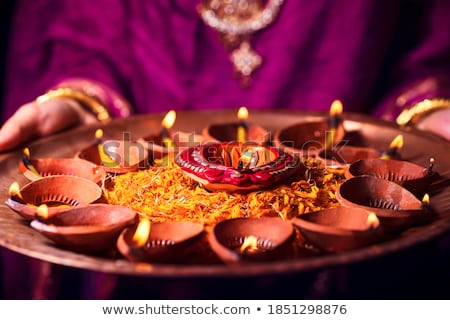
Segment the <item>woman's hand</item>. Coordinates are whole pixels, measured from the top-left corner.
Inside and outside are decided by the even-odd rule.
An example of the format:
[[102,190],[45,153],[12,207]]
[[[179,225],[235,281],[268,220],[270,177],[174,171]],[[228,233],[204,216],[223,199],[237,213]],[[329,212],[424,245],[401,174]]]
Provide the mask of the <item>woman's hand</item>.
[[416,127],[421,130],[428,131],[440,136],[449,141],[450,141],[450,108],[445,108],[447,109],[438,110],[424,117],[417,123]]
[[97,122],[96,117],[81,106],[77,101],[67,98],[58,98],[40,102],[34,101],[21,106],[11,118],[7,120],[0,130],[0,152],[6,151],[23,145],[33,139],[45,136],[79,125]]

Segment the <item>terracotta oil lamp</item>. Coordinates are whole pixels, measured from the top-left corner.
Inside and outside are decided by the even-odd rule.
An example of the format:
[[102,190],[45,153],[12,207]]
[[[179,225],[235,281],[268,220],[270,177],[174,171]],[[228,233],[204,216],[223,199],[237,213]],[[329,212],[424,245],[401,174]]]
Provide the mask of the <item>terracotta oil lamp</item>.
[[233,264],[243,262],[251,262],[266,261],[279,258],[287,252],[290,242],[294,237],[294,231],[293,226],[290,222],[277,218],[264,217],[266,218],[238,218],[226,220],[218,223],[214,226],[209,234],[209,242],[212,249],[222,261],[229,264]]
[[128,136],[124,136],[124,140],[103,140],[103,131],[99,128],[95,134],[97,141],[93,144],[80,151],[76,156],[77,157],[91,162],[104,168],[107,173],[120,174],[141,169],[148,167],[149,163],[148,157],[149,157],[147,148],[139,141],[131,141]]
[[6,201],[6,205],[16,212],[25,219],[30,220],[34,219],[37,212],[37,208],[44,203],[48,206],[49,217],[73,207],[81,206],[93,203],[100,200],[102,196],[102,190],[99,185],[92,181],[87,179],[75,176],[58,175],[41,178],[37,180],[29,182],[21,188],[17,183],[13,183],[10,188],[10,196]]
[[388,149],[382,152],[380,158],[383,159],[400,159],[401,157],[401,153],[400,155],[399,151],[403,146],[404,142],[403,135],[399,134],[392,140],[390,144]]
[[300,156],[307,156],[311,157],[316,156],[320,149],[329,149],[337,145],[344,139],[345,133],[342,116],[343,108],[342,103],[338,100],[334,100],[330,108],[330,114],[328,118],[325,118],[314,121],[302,122],[277,130],[274,135],[274,145],[277,147],[282,148],[292,153],[298,154]]
[[30,158],[30,154],[28,148],[24,148],[23,160],[19,164],[19,169],[28,180],[33,181],[37,180],[45,176],[60,175],[64,175],[77,176],[91,180],[96,183],[100,183],[105,180],[107,174],[103,167],[86,160],[78,158]]
[[325,166],[329,167],[345,169],[355,161],[369,159],[396,159],[400,158],[399,150],[403,145],[403,135],[397,135],[392,141],[389,146],[389,148],[383,151],[368,147],[347,145],[336,146],[330,149],[329,148],[325,148],[319,151],[318,158],[322,160]]
[[360,248],[377,242],[382,239],[382,234],[379,221],[375,213],[359,208],[335,207],[300,215],[292,219],[292,223],[299,228],[301,235],[316,248],[323,251],[332,253],[343,252]]
[[171,222],[151,223],[147,218],[141,217],[140,222],[123,230],[118,239],[116,245],[120,253],[128,260],[134,262],[169,263],[178,263],[183,262],[190,252],[196,242],[200,240],[204,233],[204,228],[202,224],[190,222]]
[[365,175],[373,176],[395,182],[411,192],[417,197],[422,197],[431,183],[437,178],[438,174],[432,170],[434,163],[434,158],[430,158],[428,169],[414,163],[408,161],[389,159],[369,159],[359,160],[351,164],[345,171],[345,177],[348,179],[358,176]]
[[243,192],[248,192],[265,188],[285,180],[296,173],[302,166],[300,159],[296,156],[279,149],[252,143],[246,143],[230,142],[228,143],[208,143],[187,149],[180,153],[175,157],[175,161],[186,174],[198,182],[206,189],[212,191]]
[[91,205],[76,207],[60,213],[52,217],[44,217],[40,213],[35,219],[31,221],[31,227],[52,241],[58,246],[70,250],[80,252],[99,252],[114,249],[118,237],[124,228],[135,223],[137,214],[134,210],[123,206],[104,204],[91,204]]
[[388,180],[370,176],[359,176],[347,180],[341,184],[336,192],[336,198],[344,207],[359,208],[374,212],[380,220],[383,230],[390,232],[399,231],[406,229],[412,226],[430,222],[434,217],[434,213],[409,191],[396,183]]
[[142,137],[137,141],[141,141],[147,148],[150,155],[150,159],[152,160],[153,164],[160,165],[164,164],[164,160],[168,157],[172,157],[179,152],[187,148],[198,145],[204,142],[204,137],[193,132],[171,131],[176,119],[176,112],[171,109],[164,117],[161,123],[161,128],[160,132]]
[[176,153],[176,147],[171,130],[176,120],[176,113],[174,110],[170,110],[163,118],[161,122],[161,129],[158,133],[149,135],[141,138],[139,141],[143,141],[146,145],[150,153],[152,161],[156,162],[167,156],[167,155]]
[[262,127],[248,122],[248,109],[245,107],[241,107],[238,111],[237,115],[238,119],[236,122],[220,123],[212,124],[202,130],[202,134],[204,137],[204,141],[209,142],[236,142],[243,143],[248,142],[260,144],[265,144],[270,140],[268,131]]
[[335,168],[339,168],[344,169],[354,162],[363,159],[375,159],[380,157],[380,152],[374,148],[355,146],[346,145],[342,145],[331,149],[323,149],[318,152],[318,159],[320,159],[326,167]]

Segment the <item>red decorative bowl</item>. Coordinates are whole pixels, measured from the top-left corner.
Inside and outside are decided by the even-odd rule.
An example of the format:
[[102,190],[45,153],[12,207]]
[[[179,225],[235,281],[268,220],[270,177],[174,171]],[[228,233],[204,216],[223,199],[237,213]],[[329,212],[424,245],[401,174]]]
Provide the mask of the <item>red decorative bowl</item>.
[[279,149],[252,143],[246,143],[231,142],[227,143],[209,143],[190,148],[181,152],[175,157],[175,161],[185,173],[211,191],[246,192],[262,189],[271,186],[288,178],[302,168],[302,163],[298,157]]

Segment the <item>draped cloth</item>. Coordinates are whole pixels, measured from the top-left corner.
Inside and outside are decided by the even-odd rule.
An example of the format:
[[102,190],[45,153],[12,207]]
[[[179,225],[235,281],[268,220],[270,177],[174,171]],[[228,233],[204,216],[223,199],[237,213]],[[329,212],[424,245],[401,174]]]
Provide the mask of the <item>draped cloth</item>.
[[5,94],[4,117],[8,117],[20,105],[33,99],[55,85],[70,78],[86,78],[99,81],[125,97],[137,113],[187,109],[237,108],[243,104],[250,109],[271,108],[284,108],[328,111],[333,99],[342,99],[345,111],[381,115],[390,112],[401,95],[400,107],[429,96],[449,96],[450,46],[448,39],[450,3],[444,0],[422,1],[359,1],[355,0],[333,1],[285,1],[275,22],[253,35],[251,40],[254,50],[263,58],[263,65],[254,73],[250,87],[244,90],[234,76],[229,56],[215,31],[205,25],[196,10],[199,0],[143,1],[98,0],[94,2],[74,0],[60,1],[38,0],[34,1],[17,1],[11,36]]

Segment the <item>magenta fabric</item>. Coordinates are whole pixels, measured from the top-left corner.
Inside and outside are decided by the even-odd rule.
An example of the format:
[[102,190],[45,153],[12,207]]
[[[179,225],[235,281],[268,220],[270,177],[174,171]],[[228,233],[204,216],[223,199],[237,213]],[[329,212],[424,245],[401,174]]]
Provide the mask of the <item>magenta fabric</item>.
[[214,31],[203,23],[196,10],[199,0],[154,0],[150,1],[88,0],[36,0],[32,1],[16,1],[17,8],[11,37],[4,116],[8,117],[20,105],[31,100],[59,82],[68,78],[79,77],[101,81],[128,99],[137,113],[186,109],[237,108],[243,104],[251,109],[268,108],[287,108],[303,110],[328,110],[333,99],[342,99],[345,111],[381,114],[387,107],[392,106],[399,93],[429,78],[435,83],[432,92],[420,92],[420,97],[434,95],[449,96],[450,56],[450,42],[448,38],[450,15],[450,2],[443,0],[430,1],[350,0],[332,1],[286,0],[274,24],[252,36],[254,49],[264,58],[262,67],[254,73],[252,85],[247,89],[242,89],[234,77],[228,54]]

